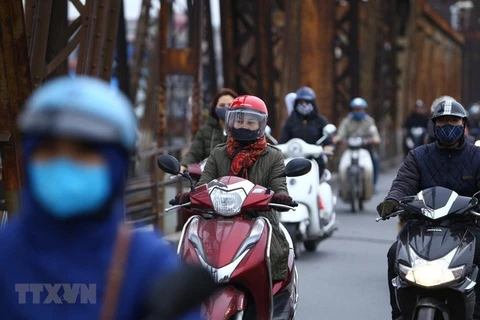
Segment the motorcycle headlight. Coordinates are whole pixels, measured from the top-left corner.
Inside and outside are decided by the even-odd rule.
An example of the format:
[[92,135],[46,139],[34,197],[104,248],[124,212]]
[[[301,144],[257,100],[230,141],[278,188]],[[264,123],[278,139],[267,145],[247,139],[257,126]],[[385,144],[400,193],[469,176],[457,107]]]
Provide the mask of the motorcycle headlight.
[[401,276],[410,282],[426,287],[430,287],[448,283],[457,279],[462,276],[465,265],[453,268],[448,268],[454,256],[457,249],[453,250],[445,256],[436,260],[430,261],[425,260],[417,255],[415,251],[410,246],[410,256],[411,254],[412,268],[399,263],[399,269]]
[[216,188],[211,192],[210,196],[214,209],[217,213],[226,216],[232,216],[239,213],[241,210],[242,204],[246,197],[246,195],[244,191],[240,189],[230,191]]

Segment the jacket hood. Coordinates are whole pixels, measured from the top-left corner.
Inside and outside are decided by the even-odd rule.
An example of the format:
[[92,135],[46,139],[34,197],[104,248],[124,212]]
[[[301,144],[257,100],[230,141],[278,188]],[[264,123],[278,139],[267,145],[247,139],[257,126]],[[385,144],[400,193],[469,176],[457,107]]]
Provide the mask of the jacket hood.
[[[118,226],[124,219],[124,195],[125,183],[128,170],[128,158],[126,154],[116,147],[110,146],[99,146],[99,151],[107,161],[111,174],[111,182],[114,187],[109,201],[99,213],[86,217],[68,220],[59,220],[55,218],[44,209],[34,198],[28,179],[28,174],[25,174],[25,182],[21,197],[22,199],[22,207],[20,211],[19,218],[22,226],[26,228],[27,233],[35,245],[42,246],[53,246],[59,241],[77,243],[81,243],[85,246],[98,246],[98,242],[102,239],[114,237]],[[34,150],[41,138],[36,137],[26,137],[23,142],[24,160],[24,172],[27,173],[29,161]]]

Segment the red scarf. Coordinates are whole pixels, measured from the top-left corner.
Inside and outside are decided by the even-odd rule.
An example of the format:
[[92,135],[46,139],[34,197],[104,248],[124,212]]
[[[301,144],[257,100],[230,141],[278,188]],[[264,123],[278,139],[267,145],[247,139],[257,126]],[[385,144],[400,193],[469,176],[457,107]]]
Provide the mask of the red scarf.
[[237,176],[248,179],[248,170],[258,159],[267,147],[267,143],[265,137],[263,136],[259,139],[253,143],[246,146],[244,146],[234,139],[229,136],[227,140],[227,153],[228,157],[231,161],[231,164],[228,175]]

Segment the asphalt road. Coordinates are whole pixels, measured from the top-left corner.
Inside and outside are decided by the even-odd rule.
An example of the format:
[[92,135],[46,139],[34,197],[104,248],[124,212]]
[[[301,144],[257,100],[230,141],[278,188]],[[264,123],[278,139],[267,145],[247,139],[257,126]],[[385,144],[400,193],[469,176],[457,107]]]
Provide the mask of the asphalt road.
[[297,262],[300,285],[300,298],[297,313],[297,319],[302,320],[320,319],[325,320],[344,320],[348,319],[381,320],[390,319],[390,311],[386,271],[387,267],[386,254],[391,244],[395,241],[397,228],[397,220],[391,220],[375,223],[377,215],[375,209],[378,203],[382,201],[390,187],[397,168],[381,173],[376,195],[364,205],[364,211],[359,213],[351,213],[349,205],[339,200],[337,204],[337,219],[339,223],[339,229],[332,237],[319,244],[316,252],[312,253],[303,252]]

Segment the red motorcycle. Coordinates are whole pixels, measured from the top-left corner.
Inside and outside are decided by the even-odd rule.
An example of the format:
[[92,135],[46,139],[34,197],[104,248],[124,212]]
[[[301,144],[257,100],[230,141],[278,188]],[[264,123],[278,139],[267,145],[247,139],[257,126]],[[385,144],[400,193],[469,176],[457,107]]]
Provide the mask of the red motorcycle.
[[[276,207],[295,209],[289,206],[270,202],[274,194],[270,189],[236,176],[225,176],[198,187],[190,194],[190,203],[169,207],[166,211],[186,207],[198,214],[191,217],[184,226],[177,253],[187,262],[201,264],[210,271],[216,282],[223,285],[215,295],[203,303],[202,310],[205,319],[295,319],[295,313],[298,300],[298,276],[294,260],[293,245],[286,229],[280,225],[290,245],[288,264],[288,275],[285,280],[272,283],[269,255],[271,239],[271,224],[265,217],[252,218],[249,213],[253,212],[264,212]],[[289,161],[282,176],[299,176],[307,173],[311,167],[310,161],[300,158]],[[157,160],[158,166],[164,171],[171,174],[180,174],[180,165],[174,157],[162,154]]]

